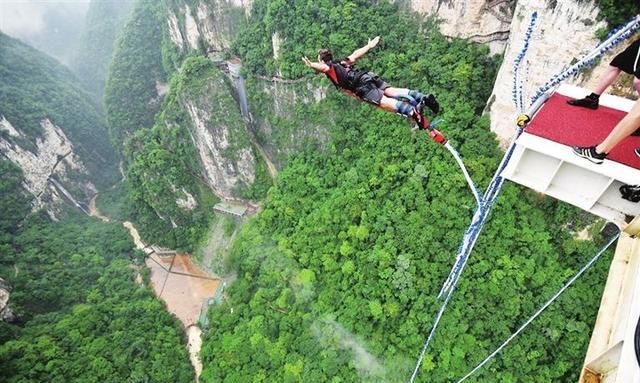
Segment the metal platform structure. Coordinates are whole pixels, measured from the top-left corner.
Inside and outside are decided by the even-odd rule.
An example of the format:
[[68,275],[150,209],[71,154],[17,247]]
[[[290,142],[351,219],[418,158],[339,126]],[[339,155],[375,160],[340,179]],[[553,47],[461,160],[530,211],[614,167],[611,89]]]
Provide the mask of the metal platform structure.
[[602,164],[594,164],[575,155],[571,146],[586,146],[600,142],[633,105],[634,101],[610,95],[601,95],[600,108],[596,111],[566,105],[566,98],[582,98],[590,91],[563,84],[532,118],[528,127],[517,140],[513,156],[501,176],[509,180],[573,205],[616,224],[623,232],[619,240],[603,294],[599,311],[578,383],[640,383],[640,367],[637,362],[634,345],[635,329],[640,313],[640,203],[634,203],[622,198],[618,187],[625,184],[640,184],[640,159],[628,154],[636,147],[640,147],[640,137],[629,137],[616,148]]
[[[608,277],[597,318],[586,355],[579,382],[584,383],[640,383],[640,367],[636,359],[634,344],[635,329],[640,313],[640,238],[634,238],[625,232],[618,241],[614,258],[610,267]],[[633,234],[639,235],[640,227],[635,227]],[[637,222],[640,226],[640,219],[636,218]]]
[[231,215],[235,217],[241,218],[245,216],[247,212],[247,207],[240,205],[234,205],[229,203],[221,202],[214,205],[214,211],[220,212],[222,213]]
[[[640,158],[637,162],[623,163],[606,159],[603,164],[597,165],[576,156],[572,151],[572,146],[582,142],[590,142],[597,143],[602,136],[580,127],[581,121],[572,121],[576,126],[557,125],[550,128],[560,130],[572,130],[572,136],[565,139],[573,142],[558,142],[545,136],[539,129],[525,130],[516,142],[516,147],[511,160],[502,175],[509,180],[573,205],[614,223],[621,228],[625,226],[629,217],[640,215],[640,204],[631,202],[621,198],[618,188],[624,184],[640,184]],[[633,101],[615,96],[603,95],[600,100],[601,109],[608,108],[619,111],[620,119],[633,105]],[[590,92],[576,87],[562,85],[556,93],[565,97],[579,98]],[[548,105],[544,105],[532,120],[532,125],[539,114],[555,115],[564,113],[564,110],[548,110]],[[590,119],[598,111],[584,110],[584,119]],[[610,124],[609,131],[617,121],[613,115],[606,123]],[[640,137],[632,137],[628,139],[637,139],[640,147]],[[564,108],[583,109],[566,105]]]

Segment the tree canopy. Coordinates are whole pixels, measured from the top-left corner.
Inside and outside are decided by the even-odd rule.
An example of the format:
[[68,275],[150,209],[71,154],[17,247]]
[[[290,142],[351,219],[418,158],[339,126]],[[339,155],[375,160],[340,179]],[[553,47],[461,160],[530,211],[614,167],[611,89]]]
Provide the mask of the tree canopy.
[[[452,157],[422,134],[410,134],[407,122],[331,91],[321,102],[297,105],[295,118],[266,116],[262,107],[254,108],[259,117],[278,127],[323,125],[329,129],[332,139],[321,148],[313,147],[289,158],[259,216],[245,227],[232,248],[232,261],[239,277],[228,290],[228,301],[210,313],[210,322],[218,325],[207,334],[201,356],[206,366],[201,380],[207,382],[262,381],[305,382],[402,382],[409,377],[438,307],[437,294],[453,262],[458,244],[475,208],[475,202]],[[299,58],[312,55],[321,47],[330,46],[337,57],[345,56],[377,34],[384,35],[380,44],[357,65],[373,70],[392,84],[435,93],[443,107],[441,129],[462,154],[477,184],[485,188],[501,156],[486,117],[478,117],[490,93],[498,62],[484,47],[439,35],[435,24],[416,21],[385,1],[372,5],[365,1],[337,2],[310,2],[254,1],[252,18],[233,46],[247,69],[247,76],[282,74],[290,79],[309,75]],[[439,382],[457,379],[487,355],[594,253],[596,243],[574,240],[570,229],[582,228],[591,220],[571,207],[538,196],[518,186],[507,184],[476,248],[438,334],[425,359],[418,381]],[[583,279],[476,379],[480,381],[575,381],[584,355],[606,271],[606,260]],[[278,59],[273,59],[271,37],[275,32],[283,41]]]

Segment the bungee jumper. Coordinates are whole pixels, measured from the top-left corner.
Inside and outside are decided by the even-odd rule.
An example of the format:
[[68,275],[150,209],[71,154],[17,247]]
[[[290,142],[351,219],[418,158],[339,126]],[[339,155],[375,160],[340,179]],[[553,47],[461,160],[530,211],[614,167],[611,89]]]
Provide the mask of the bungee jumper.
[[426,130],[434,141],[444,145],[447,141],[443,134],[436,130],[424,113],[423,106],[427,107],[436,115],[440,109],[438,102],[432,94],[424,94],[416,90],[392,87],[373,72],[361,69],[355,67],[355,62],[378,44],[380,37],[376,36],[367,43],[364,47],[357,49],[345,59],[337,61],[333,59],[332,52],[327,48],[320,49],[318,53],[317,62],[312,62],[305,55],[302,59],[305,65],[313,69],[318,73],[324,73],[335,86],[346,94],[374,105],[386,111],[397,113],[415,120],[418,129]]

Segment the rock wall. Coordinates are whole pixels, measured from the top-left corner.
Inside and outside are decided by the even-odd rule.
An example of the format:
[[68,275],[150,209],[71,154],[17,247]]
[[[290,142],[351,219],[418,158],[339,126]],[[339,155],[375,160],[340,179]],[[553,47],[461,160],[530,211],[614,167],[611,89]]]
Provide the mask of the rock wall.
[[457,1],[427,0],[410,0],[410,6],[412,10],[426,16],[435,16],[439,21],[441,32],[446,36],[459,37],[481,43],[488,44],[492,53],[501,53],[504,49],[510,34],[510,27],[516,2],[515,0],[493,0],[489,1],[483,0]]
[[16,316],[9,306],[9,301],[10,297],[11,287],[3,278],[0,278],[0,320],[8,322],[15,322],[17,318]]
[[[592,1],[579,2],[575,1],[556,2],[554,7],[550,7],[546,0],[522,0],[518,2],[510,28],[511,34],[504,55],[504,60],[496,79],[493,92],[485,110],[491,114],[491,128],[498,136],[504,146],[515,132],[515,118],[518,113],[512,100],[513,78],[513,63],[523,47],[524,38],[532,13],[538,12],[537,21],[527,54],[523,62],[526,81],[523,88],[525,103],[534,95],[535,91],[552,77],[593,49],[599,43],[594,34],[597,28],[604,27],[604,23],[595,22],[599,11],[596,3]],[[568,82],[583,86],[592,86],[593,81],[597,81],[602,69],[596,69],[589,77],[596,80],[589,81],[583,76],[568,80]],[[609,61],[605,57],[603,69]]]
[[28,147],[29,138],[14,127],[4,116],[0,116],[0,132],[5,132],[0,138],[0,153],[20,167],[25,177],[24,186],[27,191],[34,196],[32,204],[34,210],[45,206],[51,215],[54,216],[64,195],[68,193],[68,197],[75,200],[86,201],[96,193],[96,188],[88,179],[89,175],[84,165],[74,151],[74,147],[61,128],[53,124],[47,118],[41,121],[43,132],[35,141],[35,148]]
[[193,8],[186,4],[169,9],[167,21],[171,40],[180,50],[193,49],[199,49],[200,41],[208,52],[223,52],[229,48],[242,22],[246,20],[251,10],[252,0],[234,0],[230,1],[216,0],[201,1]]
[[[255,180],[255,159],[249,142],[247,133],[242,125],[238,126],[237,122],[243,121],[238,110],[233,115],[231,121],[221,120],[221,115],[225,115],[232,111],[204,105],[208,103],[203,100],[188,100],[184,103],[192,123],[191,135],[198,152],[204,177],[212,190],[218,195],[224,198],[230,199],[234,197],[238,187],[242,185],[251,185]],[[237,145],[232,141],[238,141],[238,135],[246,136],[245,145]]]
[[[494,89],[485,111],[490,113],[492,130],[496,133],[503,146],[507,144],[515,131],[515,117],[518,113],[512,101],[513,77],[513,63],[522,48],[531,15],[537,11],[538,17],[527,55],[523,63],[526,80],[523,91],[527,101],[537,89],[551,78],[593,49],[599,42],[595,36],[595,31],[606,26],[605,22],[597,21],[599,11],[597,2],[593,0],[580,1],[576,0],[559,1],[539,0],[481,0],[459,1],[427,0],[410,0],[409,5],[412,10],[428,17],[433,16],[439,20],[441,31],[444,35],[463,38],[488,45],[492,53],[504,54],[504,59],[495,81]],[[599,65],[566,81],[569,83],[591,89],[597,84],[613,56],[626,47],[625,43],[602,58]],[[633,95],[629,79],[622,75],[618,85],[609,90],[624,97]]]

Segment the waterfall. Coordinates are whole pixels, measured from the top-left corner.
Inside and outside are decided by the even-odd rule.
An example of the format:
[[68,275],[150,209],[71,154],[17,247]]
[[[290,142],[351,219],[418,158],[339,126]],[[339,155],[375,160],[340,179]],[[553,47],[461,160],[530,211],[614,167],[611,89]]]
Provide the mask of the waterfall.
[[238,76],[238,77],[234,79],[235,85],[236,90],[238,95],[241,113],[241,114],[247,121],[251,120],[249,113],[244,80],[242,76]]
[[241,71],[242,62],[237,58],[233,58],[226,62],[228,67],[230,74],[234,81],[234,85],[238,96],[238,100],[240,105],[241,114],[244,119],[250,122],[251,118],[249,113],[244,80],[240,73]]
[[62,194],[78,208],[84,212],[86,214],[90,216],[91,215],[89,211],[82,205],[78,202],[77,201],[66,188],[54,178],[51,176],[48,180],[53,184],[55,188],[59,190]]

